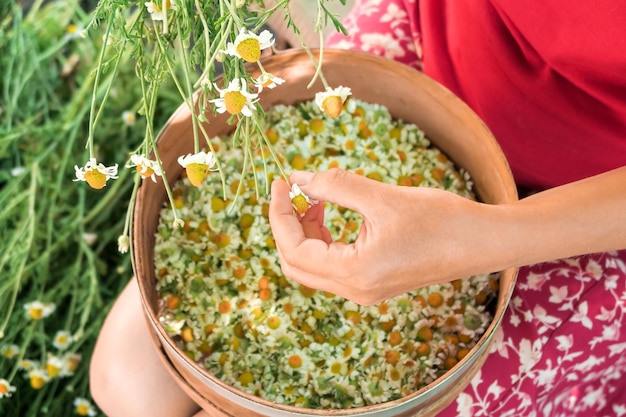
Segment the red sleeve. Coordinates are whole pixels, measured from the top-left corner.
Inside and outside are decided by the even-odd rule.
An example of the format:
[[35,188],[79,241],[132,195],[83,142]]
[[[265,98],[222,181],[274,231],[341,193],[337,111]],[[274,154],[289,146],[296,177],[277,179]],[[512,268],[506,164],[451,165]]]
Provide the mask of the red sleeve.
[[418,17],[422,32],[424,72],[448,87],[468,103],[483,119],[501,144],[519,184],[534,187],[551,187],[600,173],[626,164],[626,2],[607,0],[586,1],[572,0],[544,0],[540,2],[524,0],[420,0]]

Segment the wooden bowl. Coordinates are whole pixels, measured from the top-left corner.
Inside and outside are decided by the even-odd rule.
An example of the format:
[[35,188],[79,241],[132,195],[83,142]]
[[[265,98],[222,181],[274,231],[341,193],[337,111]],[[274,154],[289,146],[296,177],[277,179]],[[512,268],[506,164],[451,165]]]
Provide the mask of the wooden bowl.
[[[494,319],[478,342],[464,358],[445,374],[427,386],[403,398],[379,404],[343,410],[317,410],[277,404],[243,392],[226,384],[203,369],[185,355],[170,338],[159,321],[154,262],[154,243],[160,212],[167,195],[162,182],[145,181],[139,189],[134,213],[131,251],[134,271],[138,280],[143,306],[154,342],[160,350],[164,364],[187,393],[212,416],[361,416],[375,417],[388,416],[432,416],[452,402],[471,380],[486,358],[513,291],[517,270],[509,269],[500,272],[500,284]],[[513,202],[518,198],[515,184],[506,160],[497,142],[488,129],[474,112],[450,91],[423,74],[397,62],[361,52],[325,49],[323,70],[328,83],[334,87],[342,85],[352,89],[353,96],[361,100],[386,106],[393,116],[418,125],[432,142],[460,167],[468,171],[474,182],[478,198],[485,203],[498,204]],[[316,92],[323,90],[319,82],[312,89],[307,88],[315,70],[308,56],[301,50],[289,50],[264,59],[263,66],[269,72],[286,80],[285,85],[262,91],[261,102],[265,109],[278,104],[290,104],[313,99]],[[191,113],[183,104],[171,117],[158,136],[158,147],[168,181],[173,184],[180,176],[182,168],[177,161],[178,156],[193,152]],[[227,116],[208,116],[211,122],[205,125],[210,137],[227,135],[234,127],[227,124]]]

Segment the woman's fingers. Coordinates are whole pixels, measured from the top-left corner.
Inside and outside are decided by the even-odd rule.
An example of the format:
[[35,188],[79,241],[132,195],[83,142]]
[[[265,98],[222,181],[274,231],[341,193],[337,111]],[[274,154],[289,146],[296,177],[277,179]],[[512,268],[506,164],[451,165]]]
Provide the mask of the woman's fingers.
[[302,218],[300,220],[304,233],[307,238],[321,239],[329,245],[332,241],[330,233],[324,224],[324,206],[323,202],[319,202],[319,203],[312,205]]
[[[269,217],[273,235],[280,254],[284,272],[288,276],[306,284],[303,279],[292,275],[299,271],[306,273],[310,280],[313,276],[337,280],[351,275],[348,271],[353,263],[351,261],[354,257],[354,249],[352,245],[333,243],[328,232],[321,224],[323,207],[312,207],[312,212],[309,218],[303,224],[294,213],[289,195],[289,187],[282,179],[273,182]],[[307,233],[314,236],[309,237]]]
[[356,211],[364,215],[367,210],[368,204],[374,198],[378,198],[383,192],[383,184],[360,175],[347,171],[336,168],[316,173],[304,171],[295,171],[290,174],[290,182],[297,184],[304,193],[311,198],[322,201],[327,201]]

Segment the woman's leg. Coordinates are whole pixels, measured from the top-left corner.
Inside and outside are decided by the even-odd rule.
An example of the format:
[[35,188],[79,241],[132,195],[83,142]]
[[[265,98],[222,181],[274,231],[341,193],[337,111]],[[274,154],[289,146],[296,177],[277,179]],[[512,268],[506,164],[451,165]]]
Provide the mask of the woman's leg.
[[[136,280],[132,279],[118,298],[106,319],[97,341],[90,366],[90,382],[92,397],[106,415],[112,417],[141,416],[188,417],[199,411],[198,405],[193,402],[175,382],[163,365],[151,340],[143,310],[140,301],[139,289]],[[201,412],[196,416],[208,415]]]

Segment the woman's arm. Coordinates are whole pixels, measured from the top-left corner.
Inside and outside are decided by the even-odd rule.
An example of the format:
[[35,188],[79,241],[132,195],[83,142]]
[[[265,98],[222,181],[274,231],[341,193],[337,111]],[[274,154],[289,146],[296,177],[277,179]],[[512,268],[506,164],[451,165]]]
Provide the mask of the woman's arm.
[[300,171],[292,173],[291,180],[312,198],[337,204],[359,212],[363,218],[363,224],[356,242],[349,245],[333,242],[323,223],[323,205],[314,206],[301,220],[294,215],[288,195],[289,187],[284,181],[273,183],[270,219],[283,270],[287,276],[308,286],[332,292],[362,304],[372,304],[418,287],[512,267],[587,253],[626,248],[626,167],[597,176],[542,192],[512,204],[492,205],[478,203],[439,189],[386,185],[345,171],[333,170],[316,174]]

